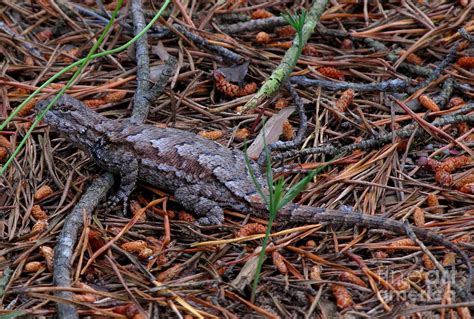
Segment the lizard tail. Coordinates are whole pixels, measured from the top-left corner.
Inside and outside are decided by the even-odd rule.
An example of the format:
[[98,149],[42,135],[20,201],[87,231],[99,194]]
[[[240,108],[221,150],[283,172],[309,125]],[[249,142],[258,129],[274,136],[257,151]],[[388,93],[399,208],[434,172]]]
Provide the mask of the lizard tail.
[[393,219],[383,217],[351,212],[346,212],[342,210],[336,210],[321,208],[315,208],[307,206],[301,206],[294,204],[281,209],[278,214],[278,219],[285,222],[322,223],[322,224],[355,226],[356,225],[371,228],[379,228],[395,232],[401,234],[406,233],[411,230],[420,239],[425,240],[448,248],[460,256],[467,267],[468,272],[466,285],[460,297],[466,300],[473,300],[471,295],[473,271],[471,262],[467,254],[445,237],[431,231],[422,228],[409,226],[407,230],[407,224]]

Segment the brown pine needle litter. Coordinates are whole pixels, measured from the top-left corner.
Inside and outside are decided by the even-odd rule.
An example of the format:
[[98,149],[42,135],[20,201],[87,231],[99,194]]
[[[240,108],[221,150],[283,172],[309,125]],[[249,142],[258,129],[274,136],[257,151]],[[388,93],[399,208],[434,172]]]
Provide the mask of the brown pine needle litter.
[[[148,108],[143,120],[152,125],[189,131],[229,148],[249,149],[271,117],[276,123],[267,134],[267,141],[277,141],[270,154],[275,178],[284,178],[287,186],[295,185],[311,170],[324,167],[293,202],[300,204],[388,217],[441,234],[473,259],[474,213],[474,114],[474,12],[469,1],[452,0],[437,6],[426,1],[186,1],[174,1],[147,33],[147,39],[135,43],[126,50],[91,61],[67,92],[101,115],[127,122],[141,102]],[[327,316],[368,317],[451,317],[469,318],[469,306],[456,289],[464,284],[467,269],[453,252],[420,239],[426,247],[408,236],[380,229],[277,222],[272,226],[255,301],[251,301],[252,283],[268,220],[228,209],[222,226],[196,226],[197,215],[176,203],[174,195],[141,182],[132,194],[124,216],[122,203],[109,208],[106,195],[114,180],[90,160],[89,156],[40,121],[0,180],[0,317],[137,318],[318,318]],[[65,67],[85,57],[101,33],[118,1],[50,1],[6,1],[0,12],[0,52],[2,59],[0,118],[2,122],[36,89]],[[285,53],[297,44],[298,31],[281,16],[288,10],[292,15],[317,3],[325,4],[315,30],[304,30],[309,36],[287,77],[278,80],[277,88],[249,112],[239,114],[281,63]],[[40,99],[52,96],[65,86],[75,68],[58,77],[12,118],[0,134],[0,168],[6,162],[34,121],[34,106]],[[158,2],[127,0],[100,50],[119,47],[128,41],[156,15]],[[95,204],[82,206],[91,186],[100,197]],[[98,149],[110,142],[105,139],[97,142]],[[282,112],[297,110],[283,119]]]

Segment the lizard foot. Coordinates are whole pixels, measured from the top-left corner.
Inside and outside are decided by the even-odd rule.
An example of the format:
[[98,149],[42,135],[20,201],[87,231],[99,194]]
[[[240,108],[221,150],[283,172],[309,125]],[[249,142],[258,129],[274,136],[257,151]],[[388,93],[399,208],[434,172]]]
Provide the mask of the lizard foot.
[[187,209],[194,212],[200,217],[196,223],[200,225],[220,225],[224,220],[224,213],[222,208],[218,204],[218,203],[205,197],[199,195],[199,190],[192,186],[190,187],[185,187],[175,190],[175,197],[178,202]]
[[128,216],[128,198],[124,197],[120,192],[110,197],[106,203],[106,208],[105,212],[106,214],[111,212],[122,200],[123,202],[123,216]]
[[196,224],[204,226],[209,225],[221,225],[224,220],[224,216],[223,211],[220,207],[216,206],[217,207],[213,207],[210,211],[209,210],[206,216],[199,218],[196,222]]

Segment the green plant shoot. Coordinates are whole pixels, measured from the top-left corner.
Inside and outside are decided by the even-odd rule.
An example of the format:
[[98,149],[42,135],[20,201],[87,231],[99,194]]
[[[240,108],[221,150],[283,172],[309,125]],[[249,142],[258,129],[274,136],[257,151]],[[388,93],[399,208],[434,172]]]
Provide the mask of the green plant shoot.
[[289,203],[302,192],[305,187],[324,166],[312,171],[303,179],[291,187],[285,192],[285,180],[283,176],[281,176],[275,181],[273,181],[270,153],[264,139],[265,149],[264,147],[266,161],[265,170],[265,174],[268,191],[268,194],[266,194],[257,179],[253,170],[249,159],[246,152],[247,151],[246,146],[244,152],[245,162],[253,183],[255,186],[258,193],[264,201],[269,213],[269,218],[265,236],[262,243],[262,249],[259,256],[257,264],[257,268],[252,288],[251,301],[255,301],[256,292],[264,259],[265,259],[265,252],[268,242],[272,226],[279,210]]

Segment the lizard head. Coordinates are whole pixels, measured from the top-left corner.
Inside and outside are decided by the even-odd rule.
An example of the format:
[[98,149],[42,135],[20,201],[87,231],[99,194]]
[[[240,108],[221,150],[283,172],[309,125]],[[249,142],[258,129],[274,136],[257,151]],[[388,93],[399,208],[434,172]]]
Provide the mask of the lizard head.
[[[58,131],[65,134],[74,133],[83,133],[87,130],[94,127],[97,123],[101,121],[102,116],[88,108],[75,98],[64,94],[44,115],[43,121]],[[38,102],[35,107],[35,112],[37,115],[42,113],[47,107],[53,99],[55,97],[44,99]]]

